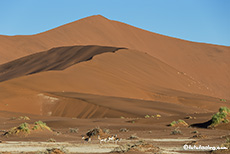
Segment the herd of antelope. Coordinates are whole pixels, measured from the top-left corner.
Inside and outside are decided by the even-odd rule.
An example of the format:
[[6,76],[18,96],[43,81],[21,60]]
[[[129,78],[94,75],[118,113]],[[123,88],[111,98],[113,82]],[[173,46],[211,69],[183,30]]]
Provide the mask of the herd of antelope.
[[82,139],[87,142],[91,142],[92,138],[98,137],[96,138],[99,140],[100,144],[110,142],[116,143],[117,144],[120,140],[121,142],[121,138],[118,138],[117,135],[110,135],[106,133],[104,133],[101,129],[97,128],[96,128],[92,130],[91,130],[86,133],[86,135],[82,135]]

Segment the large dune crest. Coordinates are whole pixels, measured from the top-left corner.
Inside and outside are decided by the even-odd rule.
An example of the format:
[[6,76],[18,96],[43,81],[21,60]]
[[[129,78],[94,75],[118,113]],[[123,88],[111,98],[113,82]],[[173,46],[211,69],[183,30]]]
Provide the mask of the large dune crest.
[[102,16],[98,15],[85,18],[59,27],[39,34],[28,36],[0,36],[0,63],[8,62],[21,57],[42,51],[48,50],[55,47],[79,45],[97,45],[119,47],[123,47],[140,51],[145,52],[167,64],[188,75],[206,86],[210,90],[212,90],[213,94],[212,96],[224,98],[230,98],[230,68],[230,48],[228,47],[208,44],[191,42],[179,39],[169,37],[150,32],[119,22],[107,19]]
[[72,46],[70,47],[64,47],[54,48],[47,51],[41,52],[24,57],[2,65],[0,65],[0,82],[3,81],[18,77],[41,72],[55,70],[63,70],[71,66],[81,62],[90,60],[91,59],[96,55],[101,54],[105,52],[114,52],[119,49],[122,49],[120,48],[111,47],[89,46]]

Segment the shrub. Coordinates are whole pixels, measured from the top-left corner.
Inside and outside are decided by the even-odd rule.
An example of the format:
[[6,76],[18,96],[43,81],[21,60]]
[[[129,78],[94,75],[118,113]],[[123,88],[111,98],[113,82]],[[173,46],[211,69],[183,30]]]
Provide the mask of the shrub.
[[78,130],[80,129],[76,128],[69,128],[69,132],[72,133],[78,133]]
[[126,128],[122,128],[118,131],[121,132],[128,132],[130,130]]
[[157,114],[156,117],[160,118],[162,116],[159,114]]
[[179,119],[178,122],[180,123],[184,123],[186,121]]
[[21,123],[23,124],[19,125],[18,129],[25,132],[29,133],[30,131],[29,124],[27,123]]
[[226,139],[226,143],[230,143],[230,138],[227,137]]
[[38,121],[33,124],[38,125],[45,125],[47,124],[41,121]]
[[21,117],[16,118],[18,117],[12,117],[9,119],[14,120],[30,120],[30,118],[26,116],[19,116]]
[[18,118],[14,117],[11,117],[10,120],[16,120]]
[[106,128],[105,129],[104,127],[103,132],[109,134],[110,132],[110,130]]
[[198,133],[199,133],[199,132],[195,130],[195,131],[190,132],[196,134]]
[[47,124],[41,121],[38,121],[34,123],[34,127],[32,128],[33,130],[42,129],[46,129],[50,131],[52,130],[46,125]]
[[46,141],[48,142],[56,142],[56,140],[52,138],[51,138]]
[[40,128],[38,125],[35,125],[33,128],[33,130],[36,130]]
[[222,113],[220,112],[230,113],[230,109],[226,107],[220,107],[219,112]]
[[102,132],[103,132],[101,128],[97,127],[98,128],[94,128],[90,130],[87,130],[89,131],[85,134],[88,136],[96,136],[100,134]]
[[224,99],[220,99],[220,101],[225,102],[227,101]]
[[172,127],[179,126],[188,126],[188,124],[183,120],[179,119],[178,121],[174,121],[169,124],[169,126],[174,126]]
[[139,137],[134,134],[129,137],[128,136],[128,140],[138,139]]
[[50,131],[52,130],[46,125],[46,124],[41,121],[38,121],[33,124],[35,125],[30,125],[27,123],[23,123],[18,126],[19,127],[14,127],[12,128],[4,134],[4,136],[9,135],[18,135],[20,133],[24,133],[21,135],[26,135],[30,134],[30,132],[35,130],[42,129],[46,129]]
[[30,118],[26,116],[21,116],[16,119],[20,120],[30,120]]
[[213,115],[211,120],[212,122],[210,126],[208,127],[214,127],[219,124],[222,123],[229,123],[229,119],[228,121],[227,117],[230,112],[230,109],[226,107],[221,107],[217,113]]
[[[225,142],[220,145],[220,147],[226,147],[226,149],[220,151],[223,153],[226,152],[224,153],[229,153],[230,145],[230,139],[228,134],[228,138],[227,136]],[[219,151],[219,150],[218,149],[218,151]]]
[[175,128],[171,133],[171,135],[175,135],[182,134],[181,130],[178,129],[180,128]]
[[30,127],[28,123],[24,123],[20,124],[18,127],[14,127],[10,129],[10,130],[3,134],[4,136],[13,135],[18,135],[20,133],[24,133],[24,135],[26,135],[30,133]]
[[178,122],[174,121],[170,123],[170,126],[173,126]]
[[193,117],[191,116],[186,116],[185,119],[193,119]]

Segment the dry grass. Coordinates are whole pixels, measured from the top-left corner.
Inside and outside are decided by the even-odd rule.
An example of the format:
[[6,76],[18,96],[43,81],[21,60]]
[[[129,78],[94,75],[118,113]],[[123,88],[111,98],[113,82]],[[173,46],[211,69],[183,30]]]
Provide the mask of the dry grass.
[[38,121],[33,124],[23,123],[18,126],[19,127],[14,127],[12,128],[4,134],[4,136],[8,136],[6,137],[13,135],[17,135],[17,136],[19,135],[26,136],[30,134],[32,132],[36,130],[47,130],[51,131],[51,130],[46,124],[41,121]]
[[183,120],[179,119],[178,121],[174,121],[169,124],[169,126],[176,127],[180,127],[181,126],[186,127],[190,126]]

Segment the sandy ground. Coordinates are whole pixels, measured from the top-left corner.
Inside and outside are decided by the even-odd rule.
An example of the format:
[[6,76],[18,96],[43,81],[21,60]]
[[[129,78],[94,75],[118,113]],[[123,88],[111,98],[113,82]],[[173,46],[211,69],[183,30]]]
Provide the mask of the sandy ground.
[[[32,152],[45,151],[46,149],[50,149],[55,148],[62,149],[66,151],[68,151],[68,153],[109,153],[113,152],[114,148],[119,147],[119,145],[117,144],[113,144],[105,143],[107,144],[89,143],[85,144],[62,142],[57,142],[53,143],[47,142],[16,142],[11,141],[0,144],[0,152],[9,152],[13,153],[28,152]],[[192,141],[196,141],[193,139],[189,139],[181,138],[183,139],[177,138],[179,139],[142,139],[140,140],[147,141],[148,141],[148,143],[156,144],[157,142],[161,142],[162,144],[177,143],[182,143]],[[182,153],[185,151],[182,147],[168,146],[161,146],[161,150],[165,153]],[[133,142],[131,141],[123,140],[123,141],[118,144],[121,144]]]
[[[1,121],[2,125],[0,127],[2,134],[7,130],[24,122],[31,124],[35,121],[40,120],[44,121],[53,131],[52,133],[43,132],[31,134],[25,137],[19,136],[15,136],[7,137],[1,136],[0,151],[3,152],[8,152],[17,153],[22,152],[27,153],[32,152],[42,151],[53,148],[63,148],[70,153],[107,153],[112,151],[115,147],[129,143],[134,143],[142,140],[157,147],[159,147],[162,153],[208,153],[208,151],[193,151],[195,150],[186,151],[182,148],[184,144],[189,144],[193,141],[197,141],[196,145],[208,146],[219,146],[227,140],[223,137],[229,135],[229,130],[213,129],[190,127],[187,128],[183,127],[179,128],[183,134],[175,135],[171,135],[171,132],[176,128],[166,126],[174,120],[183,119],[190,125],[196,123],[205,122],[210,119],[211,114],[213,113],[197,114],[190,115],[196,117],[196,119],[184,119],[185,115],[182,114],[178,116],[163,116],[157,119],[151,118],[133,118],[106,118],[80,119],[76,118],[54,117],[26,115],[32,119],[27,121],[16,120],[12,120],[12,117],[16,117],[23,114],[17,113],[1,112]],[[110,130],[110,134],[117,134],[122,140],[118,144],[110,143],[104,143],[100,144],[98,140],[94,138],[89,144],[81,139],[81,135],[86,133],[90,129],[94,128],[97,127]],[[193,138],[194,134],[195,130],[204,137],[202,138]],[[134,140],[127,139],[133,134],[139,138]],[[70,128],[76,128],[79,130],[74,133],[70,133]],[[120,132],[121,127],[130,130],[127,132]],[[56,142],[48,142],[50,138],[55,139]],[[133,123],[130,123],[130,120],[137,120]],[[146,152],[140,151],[137,153],[144,153]]]
[[12,142],[8,142],[0,144],[0,151],[3,152],[10,152],[14,153],[27,152],[33,152],[44,151],[47,149],[57,148],[60,149],[64,149],[70,153],[107,153],[111,152],[114,148],[118,146],[119,145],[111,144],[106,144],[102,145],[98,144],[77,144],[65,142],[58,142],[54,143],[44,142],[14,142],[10,141]]

